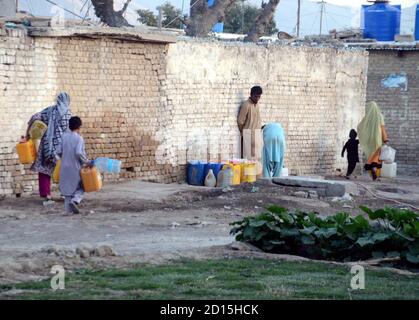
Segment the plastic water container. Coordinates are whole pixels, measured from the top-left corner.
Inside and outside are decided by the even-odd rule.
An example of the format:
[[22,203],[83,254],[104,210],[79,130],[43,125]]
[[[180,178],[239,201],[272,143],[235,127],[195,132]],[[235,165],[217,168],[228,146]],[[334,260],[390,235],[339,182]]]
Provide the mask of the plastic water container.
[[214,163],[210,162],[210,163],[205,164],[204,171],[204,177],[206,177],[207,176],[210,169],[212,170],[215,177],[217,177],[219,172],[220,172],[223,166],[221,163]]
[[34,162],[36,158],[36,150],[34,142],[30,139],[27,141],[23,141],[16,145],[16,149],[18,154],[20,163],[23,164],[30,164]]
[[397,175],[397,163],[393,162],[394,163],[383,163],[382,165],[381,172],[381,176],[387,178],[395,178]]
[[204,173],[206,162],[196,161],[190,161],[188,162],[187,171],[187,181],[189,185],[203,186],[204,184],[205,177]]
[[388,164],[392,163],[396,160],[395,159],[396,150],[387,145],[383,145],[381,148],[380,155],[379,159]]
[[216,185],[216,178],[214,174],[212,169],[209,169],[209,171],[205,179],[205,183],[204,183],[206,187],[215,187]]
[[121,167],[121,161],[108,158],[101,157],[94,160],[94,166],[98,168],[100,172],[104,172],[113,174],[117,174],[120,173]]
[[43,122],[39,120],[37,120],[33,122],[29,130],[29,134],[32,140],[40,140],[43,136],[47,130],[47,125]]
[[218,173],[217,178],[217,187],[221,187],[222,188],[232,185],[233,176],[233,172],[231,168],[232,167],[225,167],[227,168],[223,169]]
[[257,168],[256,163],[254,163],[248,162],[250,163],[246,163],[242,164],[243,178],[241,182],[245,182],[250,183],[256,182],[257,174]]
[[95,167],[91,168],[82,168],[81,171],[81,176],[83,188],[85,192],[94,192],[99,191],[102,187],[102,179],[99,170]]
[[60,172],[61,164],[61,160],[62,159],[58,160],[54,169],[52,179],[53,177],[53,182],[55,183],[59,183]]
[[289,176],[289,172],[288,168],[283,167],[281,171],[281,172],[280,176],[285,177]]
[[234,164],[235,163],[228,163],[223,166],[223,169],[229,167],[232,169],[233,174],[232,185],[239,185],[241,181],[241,171],[242,165],[238,163]]

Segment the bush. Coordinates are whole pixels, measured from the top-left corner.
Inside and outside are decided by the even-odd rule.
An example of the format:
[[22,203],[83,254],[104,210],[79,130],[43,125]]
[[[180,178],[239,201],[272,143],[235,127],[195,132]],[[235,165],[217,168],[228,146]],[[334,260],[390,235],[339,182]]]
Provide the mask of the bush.
[[255,216],[247,217],[240,221],[230,223],[234,227],[231,231],[238,241],[248,242],[267,252],[293,254],[304,256],[316,259],[322,259],[340,261],[357,261],[371,258],[394,257],[399,256],[403,262],[419,265],[419,215],[413,211],[388,207],[374,211],[366,207],[360,207],[368,215],[368,219],[361,215],[352,218],[348,213],[341,212],[331,216],[321,217],[316,213],[308,213],[300,211],[291,212],[286,208],[271,206],[265,212]]

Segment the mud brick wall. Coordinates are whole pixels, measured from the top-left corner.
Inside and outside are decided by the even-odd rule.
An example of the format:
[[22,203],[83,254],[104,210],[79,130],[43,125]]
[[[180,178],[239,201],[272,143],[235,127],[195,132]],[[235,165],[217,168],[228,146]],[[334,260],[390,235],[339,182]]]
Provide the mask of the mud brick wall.
[[155,133],[162,119],[160,110],[161,82],[165,73],[165,56],[168,47],[164,44],[155,44],[102,39],[28,37],[22,30],[1,30],[0,43],[0,126],[3,133],[0,137],[0,194],[9,194],[29,192],[38,188],[36,177],[29,169],[30,165],[19,164],[15,148],[20,136],[25,132],[28,121],[31,115],[54,103],[54,98],[59,91],[67,91],[71,97],[71,112],[81,117],[83,122],[82,134],[85,138],[87,155],[93,159],[101,155],[122,160],[123,169],[119,177],[105,176],[106,181],[134,178],[164,182],[172,182],[171,167],[157,164],[154,154],[159,142],[155,140]]
[[117,177],[105,176],[106,181],[120,181],[134,178],[162,182],[183,181],[187,159],[219,161],[239,156],[239,133],[235,122],[240,102],[247,98],[251,86],[259,84],[265,89],[261,102],[263,122],[279,121],[285,127],[287,135],[287,167],[295,174],[322,174],[345,168],[345,160],[340,158],[340,152],[350,129],[357,125],[364,111],[368,54],[362,51],[342,51],[322,48],[263,46],[240,44],[225,44],[216,42],[184,41],[169,45],[117,40],[104,37],[97,39],[74,37],[28,37],[24,31],[0,29],[0,126],[2,133],[0,137],[0,196],[37,191],[36,176],[29,171],[29,167],[19,164],[15,146],[31,115],[54,103],[56,93],[67,90],[71,97],[71,111],[83,119],[82,133],[85,139],[88,156],[94,158],[101,156],[116,158],[123,161],[122,173]]
[[[240,157],[240,143],[236,120],[241,101],[248,98],[250,89],[253,85],[262,85],[264,93],[260,102],[263,123],[276,121],[284,126],[287,136],[286,165],[293,174],[320,174],[333,173],[337,169],[344,170],[347,161],[339,156],[350,129],[356,126],[363,114],[365,99],[367,65],[368,57],[366,52],[358,51],[338,51],[334,49],[298,47],[298,48],[273,46],[267,47],[250,45],[192,41],[182,41],[169,46],[165,91],[168,102],[168,107],[173,117],[168,125],[171,129],[173,142],[171,153],[176,163],[183,164],[192,158],[207,160],[223,160],[227,157]],[[197,151],[193,149],[199,140],[201,148]],[[181,166],[179,173],[185,172]]]
[[376,101],[384,114],[386,126],[391,144],[397,151],[396,156],[396,161],[398,165],[398,174],[407,175],[419,175],[419,141],[418,137],[419,133],[419,51],[374,50],[370,50],[369,53],[370,58],[368,72],[367,99]]

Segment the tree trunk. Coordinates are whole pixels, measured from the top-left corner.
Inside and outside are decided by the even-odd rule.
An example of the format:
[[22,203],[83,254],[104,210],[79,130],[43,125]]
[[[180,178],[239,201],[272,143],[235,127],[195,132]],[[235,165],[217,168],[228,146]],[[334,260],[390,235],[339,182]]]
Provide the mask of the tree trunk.
[[212,28],[215,24],[223,19],[228,8],[238,0],[215,0],[215,4],[210,8],[208,8],[207,0],[191,0],[190,3],[191,7],[190,12],[190,17],[187,22],[186,34],[189,36],[198,37],[207,37]]
[[247,36],[246,35],[245,41],[250,42],[258,42],[259,38],[264,35],[270,22],[274,17],[275,12],[277,7],[281,0],[269,0],[269,3],[263,5],[263,10],[257,18],[251,30]]
[[131,26],[123,16],[131,0],[127,0],[123,8],[119,11],[115,11],[113,5],[114,7],[114,0],[91,0],[94,7],[96,16],[99,17],[102,22],[111,27],[124,27],[122,26],[131,27]]

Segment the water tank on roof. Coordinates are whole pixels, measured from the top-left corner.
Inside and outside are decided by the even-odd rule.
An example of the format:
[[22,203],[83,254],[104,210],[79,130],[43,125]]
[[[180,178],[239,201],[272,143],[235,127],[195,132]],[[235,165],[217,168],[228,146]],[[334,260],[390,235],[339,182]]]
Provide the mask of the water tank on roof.
[[363,6],[361,16],[361,27],[363,30],[364,38],[375,39],[378,41],[394,41],[396,35],[400,33],[401,5],[391,5],[386,1],[376,1],[373,5],[367,6]]
[[416,12],[415,29],[415,40],[418,41],[419,41],[419,3],[416,8]]

